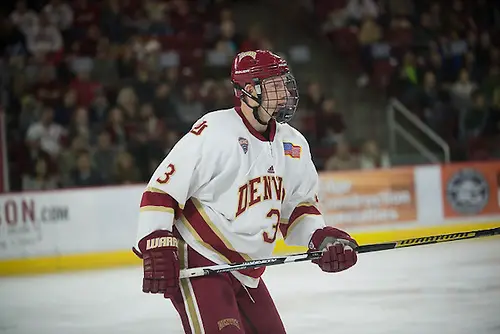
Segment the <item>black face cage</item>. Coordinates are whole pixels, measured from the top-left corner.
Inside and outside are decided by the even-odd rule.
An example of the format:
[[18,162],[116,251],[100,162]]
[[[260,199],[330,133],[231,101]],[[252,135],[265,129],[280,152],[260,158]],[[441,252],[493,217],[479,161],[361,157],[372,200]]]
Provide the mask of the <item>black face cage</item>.
[[[292,119],[297,107],[299,100],[299,96],[297,84],[295,79],[291,72],[283,75],[266,79],[259,85],[261,87],[256,86],[260,104],[263,110],[274,118],[279,123],[287,123]],[[262,92],[259,91],[261,88]]]

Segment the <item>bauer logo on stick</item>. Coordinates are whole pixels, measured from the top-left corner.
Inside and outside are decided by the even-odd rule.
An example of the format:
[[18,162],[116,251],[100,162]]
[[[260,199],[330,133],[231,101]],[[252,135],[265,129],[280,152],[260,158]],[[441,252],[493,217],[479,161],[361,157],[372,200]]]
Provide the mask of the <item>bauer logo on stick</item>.
[[446,198],[455,211],[461,214],[477,214],[482,211],[489,201],[489,186],[487,181],[483,175],[478,171],[474,169],[466,168],[468,169],[462,169],[457,172],[448,180],[446,188]]

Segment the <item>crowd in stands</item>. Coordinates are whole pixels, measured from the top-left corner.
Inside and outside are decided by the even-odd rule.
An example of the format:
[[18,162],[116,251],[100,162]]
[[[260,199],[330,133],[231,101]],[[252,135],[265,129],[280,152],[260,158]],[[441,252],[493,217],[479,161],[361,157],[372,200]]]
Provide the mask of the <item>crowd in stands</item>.
[[395,97],[439,135],[446,140],[452,149],[454,160],[500,158],[500,39],[500,2],[493,0],[442,0],[314,0],[314,14],[322,21],[322,30],[341,53],[345,55],[353,69],[359,72],[358,87],[376,87],[391,97]]
[[346,130],[349,126],[344,119],[343,113],[338,109],[336,101],[333,97],[326,94],[322,86],[317,82],[313,81],[308,84],[307,90],[304,91],[301,96],[299,111],[290,124],[300,130],[306,137],[311,147],[311,150],[316,167],[320,170],[326,170],[330,171],[337,170],[373,169],[390,167],[391,163],[388,154],[381,150],[377,142],[370,138],[366,139],[358,145],[351,145],[346,135]]
[[[229,81],[229,69],[232,58],[239,51],[259,48],[272,49],[271,43],[262,33],[258,24],[242,32],[237,29],[229,0],[75,0],[20,1],[1,20],[2,49],[1,76],[5,92],[3,97],[7,119],[7,141],[11,190],[38,190],[144,182],[177,141],[201,115],[209,111],[233,106],[232,86]],[[302,96],[300,109],[315,111],[295,120],[297,126],[306,130],[315,128],[307,134],[312,143],[322,147],[341,141],[345,125],[333,99],[323,96],[321,89],[314,81]],[[378,151],[375,143],[367,142],[359,157],[350,157],[350,163],[331,158],[320,169],[373,168],[389,165],[389,161]]]

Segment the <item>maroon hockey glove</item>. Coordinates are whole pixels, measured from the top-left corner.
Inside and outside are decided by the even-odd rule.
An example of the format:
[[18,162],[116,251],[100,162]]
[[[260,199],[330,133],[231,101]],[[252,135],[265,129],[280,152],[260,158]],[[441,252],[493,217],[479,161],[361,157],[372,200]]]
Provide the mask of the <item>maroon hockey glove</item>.
[[327,226],[314,232],[309,244],[309,249],[317,251],[322,249],[323,253],[322,258],[311,261],[316,264],[318,264],[321,269],[326,272],[339,272],[347,269],[353,266],[357,261],[357,254],[354,249],[358,247],[357,243],[350,235],[345,232],[330,226]]
[[158,230],[141,239],[138,244],[139,248],[139,252],[133,248],[134,253],[142,259],[144,268],[143,288],[143,292],[148,293],[163,293],[165,298],[169,298],[179,289],[179,279],[180,267],[177,249],[178,241],[170,231]]

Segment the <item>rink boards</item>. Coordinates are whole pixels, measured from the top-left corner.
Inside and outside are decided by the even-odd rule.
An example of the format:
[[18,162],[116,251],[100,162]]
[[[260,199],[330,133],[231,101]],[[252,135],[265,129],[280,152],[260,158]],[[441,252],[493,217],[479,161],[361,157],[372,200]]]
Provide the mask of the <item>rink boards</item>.
[[[500,226],[500,204],[499,196],[500,162],[423,166],[412,168],[399,168],[371,171],[357,171],[320,174],[320,208],[328,224],[347,230],[356,237],[360,244],[383,242],[414,237],[479,229]],[[56,271],[89,269],[136,264],[140,262],[130,250],[135,240],[138,205],[144,185],[123,186],[9,194],[0,194],[0,275],[34,274]],[[275,253],[301,252],[304,248],[287,246],[282,240],[278,240]]]

